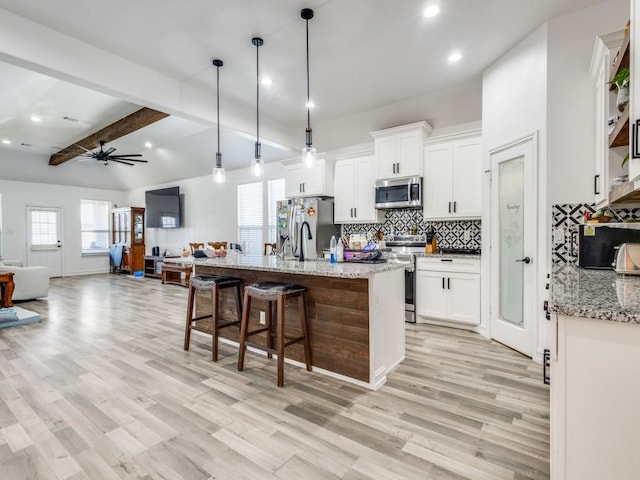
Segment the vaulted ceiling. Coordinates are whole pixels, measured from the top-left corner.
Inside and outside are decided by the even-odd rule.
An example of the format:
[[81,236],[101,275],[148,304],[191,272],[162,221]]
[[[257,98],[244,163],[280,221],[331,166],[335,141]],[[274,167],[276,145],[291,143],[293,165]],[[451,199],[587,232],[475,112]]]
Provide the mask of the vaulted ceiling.
[[[315,17],[309,22],[314,140],[320,150],[331,150],[370,141],[369,131],[424,119],[437,128],[481,119],[481,72],[517,42],[551,17],[599,3],[595,0],[395,0],[244,0],[240,3],[221,0],[184,0],[177,2],[151,0],[59,0],[52,4],[36,0],[0,0],[0,59],[14,65],[0,64],[0,139],[11,138],[12,145],[0,144],[0,163],[20,157],[26,165],[0,169],[0,178],[26,179],[47,164],[54,147],[63,147],[146,105],[173,115],[111,144],[121,153],[144,153],[151,163],[134,167],[110,166],[108,175],[100,165],[75,161],[47,170],[51,182],[124,189],[210,173],[215,152],[215,70],[210,60],[221,57],[225,63],[221,70],[221,98],[222,149],[227,169],[247,166],[255,132],[255,49],[249,40],[257,34],[266,40],[260,51],[261,74],[273,80],[271,86],[261,86],[261,127],[267,142],[264,152],[267,162],[295,156],[304,143],[305,111],[305,26],[299,12],[304,6],[315,9]],[[38,43],[45,50],[57,41],[77,48],[59,49],[45,61],[34,60],[27,50]],[[439,3],[441,14],[430,19],[422,15],[429,3]],[[161,94],[164,85],[179,85],[176,102]],[[142,87],[134,91],[136,81],[143,78],[148,83],[148,96]],[[456,50],[463,58],[452,64],[447,59]],[[80,59],[86,62],[86,70],[71,71]],[[36,125],[29,118],[39,114],[43,121]],[[151,141],[155,146],[144,151],[144,141]]]

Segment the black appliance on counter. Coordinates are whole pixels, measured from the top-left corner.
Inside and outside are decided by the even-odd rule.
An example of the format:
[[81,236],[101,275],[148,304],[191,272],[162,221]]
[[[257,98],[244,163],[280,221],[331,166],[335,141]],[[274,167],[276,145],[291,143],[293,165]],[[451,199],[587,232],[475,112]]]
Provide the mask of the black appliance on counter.
[[578,265],[583,268],[596,269],[613,269],[616,248],[623,243],[640,243],[640,225],[636,224],[616,223],[608,223],[606,224],[584,224],[579,226]]

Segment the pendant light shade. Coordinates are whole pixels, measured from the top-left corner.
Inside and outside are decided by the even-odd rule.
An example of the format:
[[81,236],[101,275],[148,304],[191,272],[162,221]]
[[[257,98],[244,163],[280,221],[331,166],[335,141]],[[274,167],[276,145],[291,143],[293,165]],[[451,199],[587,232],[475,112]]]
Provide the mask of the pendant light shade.
[[306,103],[307,113],[306,144],[302,151],[302,158],[307,167],[311,167],[315,163],[317,155],[316,149],[313,145],[312,136],[312,132],[310,120],[310,110],[311,106],[310,97],[309,62],[309,33],[308,24],[309,20],[313,18],[314,14],[313,9],[306,8],[301,10],[301,17],[306,21],[306,68],[307,90],[307,105]]
[[256,137],[254,157],[253,159],[252,168],[253,175],[258,177],[263,175],[263,164],[261,156],[261,145],[259,139],[259,86],[260,82],[259,71],[259,47],[263,45],[264,42],[262,38],[254,37],[252,39],[252,43],[256,48]]
[[216,162],[213,171],[213,179],[215,183],[220,184],[225,183],[226,179],[225,170],[222,165],[222,155],[220,151],[220,112],[219,89],[219,70],[223,65],[223,61],[215,58],[212,63],[216,67],[217,87],[216,91],[217,105],[217,143]]

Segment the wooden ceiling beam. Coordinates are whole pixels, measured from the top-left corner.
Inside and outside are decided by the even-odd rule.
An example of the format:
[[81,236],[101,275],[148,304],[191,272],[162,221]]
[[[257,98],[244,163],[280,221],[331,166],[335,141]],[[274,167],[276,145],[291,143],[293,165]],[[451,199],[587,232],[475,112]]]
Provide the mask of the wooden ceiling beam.
[[169,116],[169,114],[145,107],[78,141],[64,148],[51,156],[48,165],[55,166],[62,164],[87,152],[80,147],[89,150],[95,149],[101,141],[109,142],[147,126]]

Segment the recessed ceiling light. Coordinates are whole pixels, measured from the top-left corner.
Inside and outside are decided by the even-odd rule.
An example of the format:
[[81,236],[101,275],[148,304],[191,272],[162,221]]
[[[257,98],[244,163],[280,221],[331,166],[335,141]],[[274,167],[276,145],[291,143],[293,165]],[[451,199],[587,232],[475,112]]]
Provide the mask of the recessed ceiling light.
[[423,10],[423,15],[428,18],[436,16],[439,12],[439,7],[436,5],[431,5],[427,7]]
[[4,144],[11,144],[11,141],[7,139],[3,139],[2,142]]
[[31,115],[31,120],[36,123],[40,123],[41,122],[41,118],[37,116],[33,115],[32,117]]
[[459,61],[462,57],[460,53],[456,52],[454,52],[448,57],[448,61],[451,63],[454,63]]
[[144,145],[146,148],[150,148],[154,145],[151,142],[147,141],[146,141]]
[[315,105],[313,101],[309,101],[305,106],[306,108],[310,108],[310,109],[315,107]]
[[272,85],[273,82],[272,82],[271,78],[267,77],[263,77],[261,81],[261,84],[267,86]]

